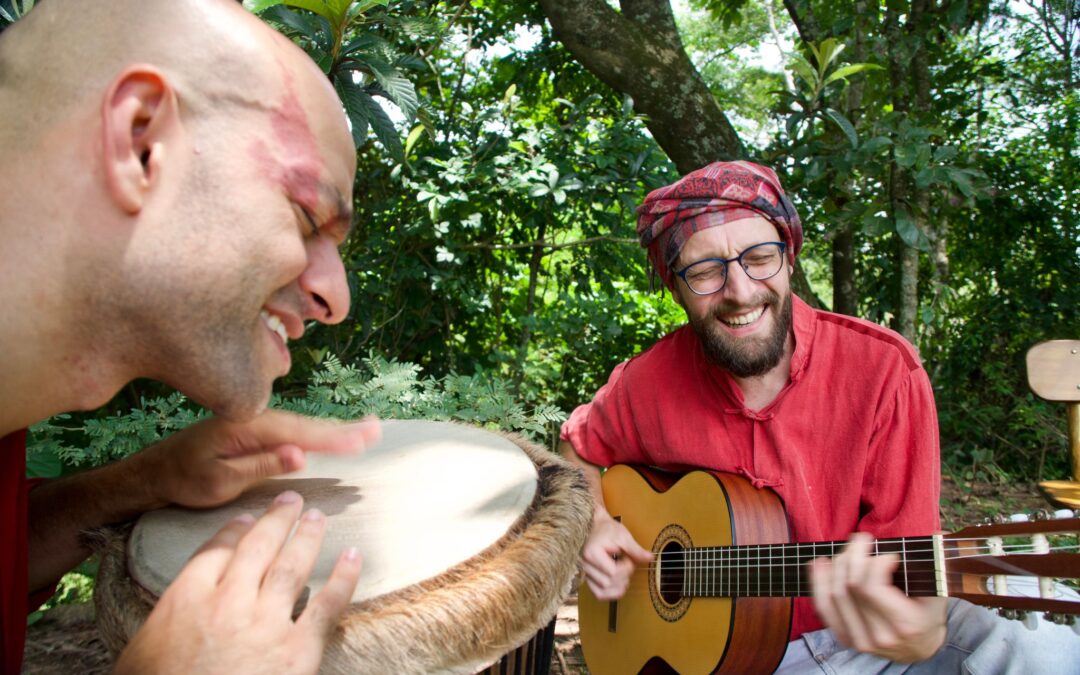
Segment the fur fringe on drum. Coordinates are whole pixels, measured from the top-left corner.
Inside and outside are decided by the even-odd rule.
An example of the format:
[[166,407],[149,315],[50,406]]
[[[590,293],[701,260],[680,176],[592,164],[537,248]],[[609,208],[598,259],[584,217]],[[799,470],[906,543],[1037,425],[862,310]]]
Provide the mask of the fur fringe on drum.
[[[591,526],[593,506],[587,483],[580,471],[555,455],[517,436],[505,435],[528,454],[538,469],[538,489],[533,505],[504,537],[479,555],[427,581],[354,605],[345,615],[327,649],[320,673],[475,673],[523,643],[548,624],[569,593],[578,573],[580,553]],[[124,551],[131,525],[101,530],[89,535],[101,559],[94,597],[100,634],[116,656],[150,612],[156,599],[132,580],[126,571]]]

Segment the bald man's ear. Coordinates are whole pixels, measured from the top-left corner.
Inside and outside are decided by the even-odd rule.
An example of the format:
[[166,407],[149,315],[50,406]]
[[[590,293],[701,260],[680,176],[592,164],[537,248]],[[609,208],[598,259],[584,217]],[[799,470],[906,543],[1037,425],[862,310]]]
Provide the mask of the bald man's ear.
[[132,66],[121,73],[113,82],[106,94],[102,111],[104,143],[104,161],[109,192],[120,208],[130,214],[138,213],[143,207],[146,195],[159,179],[167,145],[165,141],[176,131],[180,122],[178,105],[174,91],[163,74],[151,66]]

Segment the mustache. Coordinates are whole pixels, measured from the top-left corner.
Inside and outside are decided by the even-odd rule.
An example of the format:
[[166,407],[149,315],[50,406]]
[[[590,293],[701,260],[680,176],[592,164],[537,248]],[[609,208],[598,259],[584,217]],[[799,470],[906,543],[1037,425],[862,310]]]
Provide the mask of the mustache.
[[736,303],[726,301],[717,306],[712,312],[713,318],[720,320],[724,315],[743,310],[760,307],[761,305],[780,306],[780,297],[775,292],[769,291],[765,291],[755,296],[750,302]]

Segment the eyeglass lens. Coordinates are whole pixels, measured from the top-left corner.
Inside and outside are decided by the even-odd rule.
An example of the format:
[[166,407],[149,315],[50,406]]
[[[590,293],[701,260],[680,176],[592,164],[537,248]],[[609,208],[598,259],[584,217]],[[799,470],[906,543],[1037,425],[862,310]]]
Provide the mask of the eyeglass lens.
[[779,272],[783,263],[782,247],[779,243],[769,242],[750,247],[735,258],[729,260],[713,259],[703,260],[692,264],[685,269],[682,275],[690,289],[698,294],[709,294],[719,291],[726,283],[729,264],[736,262],[741,265],[750,279],[763,280],[770,278]]

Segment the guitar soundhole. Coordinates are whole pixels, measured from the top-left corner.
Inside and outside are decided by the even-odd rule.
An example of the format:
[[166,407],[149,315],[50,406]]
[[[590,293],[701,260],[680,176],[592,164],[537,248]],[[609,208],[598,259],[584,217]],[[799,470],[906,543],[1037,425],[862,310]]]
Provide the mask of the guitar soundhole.
[[659,572],[659,593],[664,602],[669,605],[676,605],[683,597],[682,591],[685,574],[683,547],[679,542],[672,541],[668,543],[662,550],[662,555],[658,558],[662,561]]
[[650,597],[655,611],[660,617],[669,622],[677,621],[688,611],[692,597],[683,594],[683,583],[685,576],[685,551],[693,546],[689,533],[679,525],[671,524],[663,529],[654,542],[652,550],[656,557],[649,570],[649,585]]

